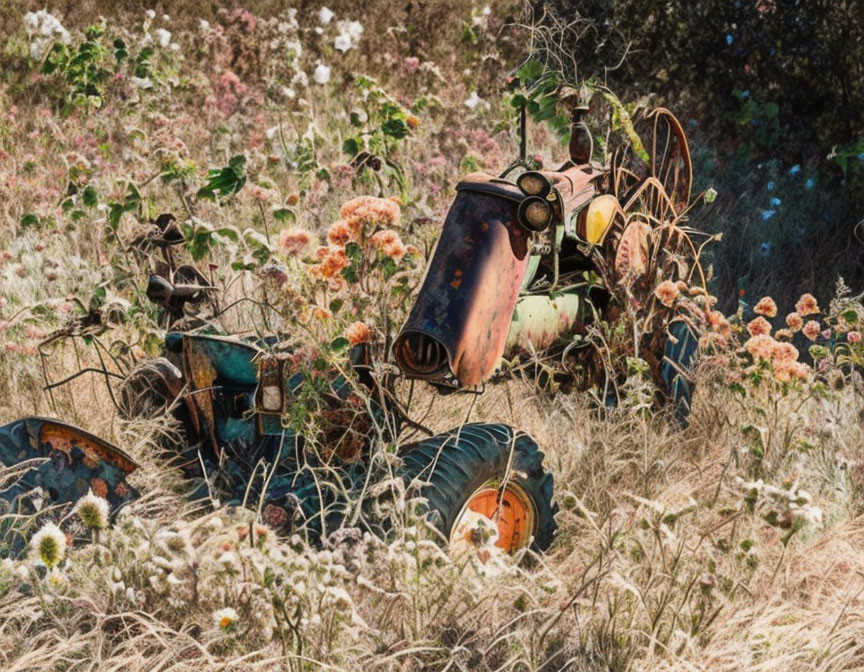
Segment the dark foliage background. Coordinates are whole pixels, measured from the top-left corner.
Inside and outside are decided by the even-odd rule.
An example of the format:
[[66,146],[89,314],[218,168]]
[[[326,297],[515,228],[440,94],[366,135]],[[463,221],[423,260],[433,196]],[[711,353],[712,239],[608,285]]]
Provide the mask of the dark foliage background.
[[698,225],[724,233],[724,241],[714,252],[715,289],[728,309],[742,291],[749,302],[767,293],[789,301],[801,291],[815,288],[822,299],[832,295],[836,277],[841,274],[855,291],[864,289],[864,225],[858,225],[864,218],[864,4],[858,0],[704,0],[688,2],[659,2],[652,0],[554,0],[532,5],[534,20],[559,37],[559,44],[575,58],[565,62],[572,76],[606,82],[625,101],[645,96],[672,109],[686,124],[694,154],[697,187],[713,186],[721,194],[713,206],[697,218]]

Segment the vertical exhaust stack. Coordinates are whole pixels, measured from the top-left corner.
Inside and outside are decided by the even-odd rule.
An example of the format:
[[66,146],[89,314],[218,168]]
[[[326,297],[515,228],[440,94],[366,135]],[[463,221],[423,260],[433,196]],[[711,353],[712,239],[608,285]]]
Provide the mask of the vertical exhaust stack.
[[503,353],[515,306],[528,263],[531,234],[518,224],[517,210],[525,196],[512,183],[476,173],[457,185],[457,196],[446,218],[438,244],[412,311],[394,345],[394,358],[406,377],[459,388],[479,385],[489,378]]

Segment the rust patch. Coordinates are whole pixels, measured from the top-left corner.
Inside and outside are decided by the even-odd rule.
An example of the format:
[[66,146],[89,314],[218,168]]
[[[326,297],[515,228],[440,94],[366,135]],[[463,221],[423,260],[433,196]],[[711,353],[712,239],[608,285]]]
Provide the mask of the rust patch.
[[77,448],[82,451],[84,464],[89,468],[94,468],[103,461],[118,467],[125,473],[130,473],[136,469],[138,465],[127,455],[118,448],[81,430],[65,424],[51,421],[45,421],[41,428],[38,438],[39,443],[48,445],[54,450],[64,453],[71,459],[73,449]]

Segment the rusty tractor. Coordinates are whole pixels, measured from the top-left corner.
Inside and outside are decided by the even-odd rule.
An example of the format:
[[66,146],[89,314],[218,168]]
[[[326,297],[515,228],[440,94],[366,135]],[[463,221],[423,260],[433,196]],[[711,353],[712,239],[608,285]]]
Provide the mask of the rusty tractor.
[[[690,200],[691,164],[686,138],[676,118],[663,108],[643,112],[635,127],[642,135],[647,157],[622,148],[606,164],[595,161],[591,133],[583,120],[585,108],[573,108],[569,160],[557,170],[528,170],[523,156],[500,176],[476,173],[461,180],[410,315],[393,343],[392,357],[405,378],[426,381],[443,392],[478,391],[516,354],[544,352],[559,376],[571,376],[580,363],[574,337],[610,310],[613,283],[644,284],[656,264],[656,232],[682,216]],[[322,451],[309,451],[307,438],[286,427],[283,416],[304,382],[289,354],[278,351],[278,337],[248,340],[182,325],[184,306],[213,300],[207,279],[193,268],[169,265],[151,278],[147,295],[160,306],[168,330],[162,357],[144,362],[129,374],[118,393],[125,417],[153,417],[168,411],[180,422],[182,438],[171,448],[196,497],[215,496],[258,506],[265,521],[284,531],[308,530],[320,536],[343,524],[362,524],[363,515],[351,514],[345,500],[369,483],[370,436],[393,442],[410,420],[387,391],[388,381],[376,380],[365,347],[351,349],[351,369],[327,376],[322,388]],[[529,546],[542,551],[552,542],[556,528],[552,478],[538,444],[529,436],[503,424],[472,424],[402,446],[394,473],[418,492],[446,544],[487,540],[510,552]],[[107,498],[116,509],[139,494],[126,480],[138,467],[130,456],[102,439],[55,420],[31,417],[0,427],[0,460],[18,474],[14,486],[0,493],[0,499],[17,512],[33,511],[32,492],[52,503],[71,502],[90,491]],[[670,401],[680,421],[686,421],[692,392],[691,370],[698,339],[690,321],[672,314],[660,335],[647,337],[644,346],[662,397]],[[148,244],[168,255],[183,239],[169,216],[158,219]],[[337,482],[321,482],[322,466]]]

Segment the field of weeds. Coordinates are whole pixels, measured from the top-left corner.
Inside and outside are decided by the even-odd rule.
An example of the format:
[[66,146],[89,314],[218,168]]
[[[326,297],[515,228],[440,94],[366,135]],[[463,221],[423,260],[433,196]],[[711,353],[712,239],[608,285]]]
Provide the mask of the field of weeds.
[[[411,416],[435,432],[481,421],[506,423],[535,437],[554,476],[558,531],[549,551],[450,555],[392,478],[401,445],[418,437],[410,426],[393,440],[374,432],[366,458],[380,477],[369,489],[374,502],[355,502],[344,527],[321,541],[276,533],[253,502],[187,498],[191,485],[163,451],[179,429],[170,416],[124,421],[115,409],[117,383],[137,362],[159,353],[166,321],[143,291],[160,255],[141,238],[142,226],[172,212],[186,241],[172,252],[200,268],[219,298],[223,333],[280,334],[299,366],[344,365],[348,345],[369,342],[385,375],[391,341],[408,314],[460,175],[477,170],[501,171],[517,153],[516,114],[505,78],[527,58],[528,27],[512,26],[523,10],[509,4],[436,3],[435,11],[380,3],[363,10],[347,3],[296,10],[229,9],[191,17],[189,8],[122,11],[103,19],[88,4],[77,14],[13,8],[4,20],[0,87],[0,425],[29,414],[59,417],[118,444],[141,465],[128,479],[142,496],[115,514],[89,496],[73,510],[53,507],[24,515],[0,508],[0,667],[7,672],[77,670],[537,670],[848,670],[864,668],[864,411],[860,298],[840,281],[831,305],[819,306],[811,295],[779,309],[770,298],[725,317],[703,300],[708,323],[688,428],[654,405],[650,379],[635,365],[613,408],[597,403],[598,391],[556,392],[536,368],[522,367],[480,395],[438,395],[424,385],[398,387]],[[532,124],[528,145],[537,162],[557,165],[567,153],[551,122]],[[314,435],[323,409],[312,394],[294,409],[291,424]],[[390,522],[376,534],[354,524],[369,509],[384,508]],[[382,226],[359,235],[350,225],[359,211]],[[0,488],[9,488],[19,473],[0,470]]]

